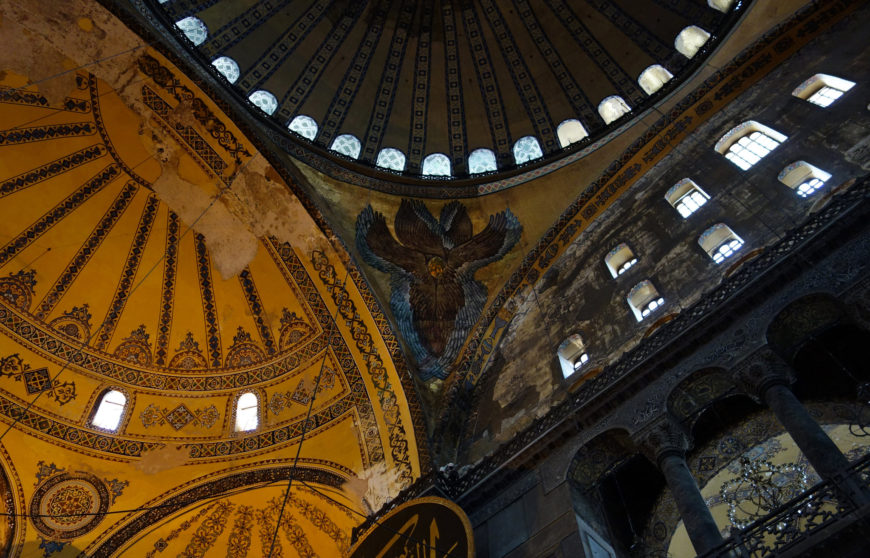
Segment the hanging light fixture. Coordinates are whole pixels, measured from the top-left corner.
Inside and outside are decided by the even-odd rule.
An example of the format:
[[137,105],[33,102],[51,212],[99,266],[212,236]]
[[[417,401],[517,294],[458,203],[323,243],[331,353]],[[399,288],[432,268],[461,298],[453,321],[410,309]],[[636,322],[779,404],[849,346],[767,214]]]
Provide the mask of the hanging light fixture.
[[723,501],[729,505],[728,517],[732,525],[740,529],[744,529],[756,520],[765,516],[794,497],[804,492],[808,487],[808,479],[805,468],[795,463],[774,464],[767,460],[760,459],[752,460],[743,455],[740,461],[740,468],[735,477],[723,483],[720,489],[720,495]]

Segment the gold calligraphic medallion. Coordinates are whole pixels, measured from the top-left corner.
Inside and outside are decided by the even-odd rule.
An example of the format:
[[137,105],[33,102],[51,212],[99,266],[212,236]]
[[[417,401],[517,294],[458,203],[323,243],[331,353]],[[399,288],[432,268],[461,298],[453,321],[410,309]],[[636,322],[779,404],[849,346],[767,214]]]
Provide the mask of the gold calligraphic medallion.
[[389,512],[356,543],[351,551],[350,558],[474,558],[474,548],[471,524],[462,509],[452,501],[437,497],[423,497],[406,503]]

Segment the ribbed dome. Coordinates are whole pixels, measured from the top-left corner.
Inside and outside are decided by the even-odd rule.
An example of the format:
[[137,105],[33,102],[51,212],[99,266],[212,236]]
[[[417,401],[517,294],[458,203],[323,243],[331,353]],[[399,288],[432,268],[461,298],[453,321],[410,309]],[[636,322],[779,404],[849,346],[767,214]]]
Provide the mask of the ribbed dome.
[[408,0],[265,0],[261,1],[173,0],[158,4],[152,0],[158,18],[187,42],[204,67],[220,76],[227,89],[270,122],[277,142],[297,157],[332,176],[378,189],[381,181],[419,182],[449,179],[460,183],[485,182],[534,168],[590,147],[660,98],[692,70],[736,19],[741,3],[700,0],[555,0],[498,2],[494,0],[443,0],[424,2]]

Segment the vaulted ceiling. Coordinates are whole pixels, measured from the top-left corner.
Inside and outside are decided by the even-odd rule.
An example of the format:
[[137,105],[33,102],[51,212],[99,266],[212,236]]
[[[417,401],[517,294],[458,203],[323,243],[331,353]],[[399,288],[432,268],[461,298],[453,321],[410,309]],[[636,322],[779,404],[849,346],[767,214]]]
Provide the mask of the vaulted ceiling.
[[[736,20],[740,10],[725,13],[709,6],[706,0],[658,0],[640,3],[626,0],[469,1],[453,0],[422,2],[391,0],[354,1],[286,0],[225,2],[176,0],[149,4],[155,18],[181,38],[202,67],[220,79],[225,92],[249,103],[293,156],[340,180],[388,192],[392,181],[414,185],[415,196],[428,196],[453,181],[456,194],[466,195],[463,186],[514,176],[596,147],[596,142],[643,112],[692,73]],[[703,51],[689,59],[674,48],[677,35],[691,25],[713,34]],[[675,76],[660,93],[649,94],[637,81],[642,72],[657,64]],[[599,102],[618,95],[633,111],[615,122],[604,121],[598,110]],[[572,146],[556,134],[560,123],[576,119],[590,135],[584,139],[575,132]],[[437,185],[425,178],[424,159],[433,154],[444,155]],[[405,164],[379,154],[385,147],[402,153]],[[468,162],[471,152],[486,149],[494,158]],[[348,135],[360,141],[350,147]]]
[[[80,0],[53,14],[48,3],[4,3],[0,10],[0,31],[7,51],[0,63],[0,423],[0,441],[5,513],[19,514],[0,543],[27,542],[28,547],[89,549],[99,555],[138,544],[132,554],[213,551],[216,537],[223,548],[269,548],[289,478],[294,478],[276,543],[303,555],[308,547],[347,550],[352,526],[428,468],[421,411],[399,347],[377,302],[322,218],[308,208],[224,112],[171,63],[96,4]],[[92,420],[101,396],[109,389],[122,392],[127,401],[117,429],[100,428]],[[246,391],[258,396],[257,430],[237,431],[236,401]],[[215,501],[230,492],[235,499]]]

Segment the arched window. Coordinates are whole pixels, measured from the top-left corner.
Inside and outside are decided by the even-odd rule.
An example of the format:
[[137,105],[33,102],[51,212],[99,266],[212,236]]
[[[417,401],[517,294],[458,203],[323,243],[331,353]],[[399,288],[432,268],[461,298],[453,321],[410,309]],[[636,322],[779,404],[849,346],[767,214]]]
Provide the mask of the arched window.
[[614,278],[624,273],[630,268],[637,263],[637,259],[627,244],[622,243],[609,252],[604,261],[609,270]]
[[513,153],[516,164],[521,164],[542,157],[543,155],[541,148],[537,139],[532,136],[524,136],[515,142],[513,149]]
[[297,115],[288,125],[288,129],[309,140],[314,140],[318,131],[318,126],[316,121],[312,118],[306,115]]
[[778,180],[793,189],[801,197],[808,197],[824,186],[825,183],[832,175],[804,161],[795,161],[784,168],[778,175]]
[[826,74],[816,74],[805,81],[792,92],[792,95],[805,100],[822,107],[828,107],[854,86],[854,82]]
[[212,64],[230,83],[234,83],[240,76],[240,70],[238,64],[231,58],[226,56],[222,56],[213,60]]
[[441,153],[434,153],[427,156],[423,161],[422,170],[422,174],[426,176],[451,176],[451,168],[450,159],[445,155]]
[[258,426],[258,398],[256,394],[252,392],[247,392],[240,395],[236,403],[236,410],[235,431],[239,432],[255,430]]
[[361,151],[361,144],[358,138],[350,134],[343,134],[336,137],[333,142],[330,149],[336,152],[351,158],[356,159],[358,158]]
[[117,431],[124,413],[127,400],[126,396],[121,392],[117,390],[109,390],[102,395],[96,410],[90,423],[95,427],[111,431]]
[[709,197],[695,182],[688,178],[684,178],[671,187],[665,195],[665,199],[678,211],[683,218],[686,218],[696,211],[708,201]]
[[675,47],[677,51],[688,58],[692,58],[707,41],[710,38],[710,34],[702,28],[692,25],[685,28],[678,34],[675,40]]
[[660,65],[656,64],[648,67],[639,75],[638,82],[641,88],[649,95],[651,95],[660,89],[668,81],[674,77],[667,69]]
[[561,147],[566,147],[571,144],[588,137],[588,132],[579,120],[575,119],[570,119],[565,121],[564,121],[557,127],[557,134]]
[[627,297],[627,301],[635,316],[637,321],[641,321],[659,308],[663,306],[664,300],[649,280],[644,280],[634,286]]
[[754,121],[747,121],[730,130],[715,144],[714,149],[723,155],[742,170],[746,171],[786,140],[786,136],[766,126]]
[[250,102],[251,102],[267,114],[270,115],[274,113],[278,106],[278,102],[275,96],[271,93],[264,90],[256,90],[249,97]]
[[380,167],[397,171],[403,171],[406,163],[406,157],[400,150],[393,148],[382,148],[378,154],[376,165]]
[[598,112],[606,124],[610,124],[629,112],[631,109],[621,97],[614,95],[602,100],[598,107]]
[[469,174],[476,174],[488,172],[497,171],[497,163],[495,153],[491,150],[483,148],[479,148],[471,152],[468,158]]
[[572,334],[560,344],[557,352],[564,378],[567,378],[588,363],[589,357],[582,339],[579,334]]
[[193,44],[197,46],[203,43],[208,36],[208,30],[204,22],[198,18],[193,16],[189,16],[176,22],[175,24]]
[[708,5],[712,8],[725,13],[729,11],[735,0],[707,0]]
[[698,240],[699,244],[705,251],[717,264],[721,263],[732,255],[744,245],[743,240],[726,225],[722,223],[718,223],[709,228],[702,233]]

